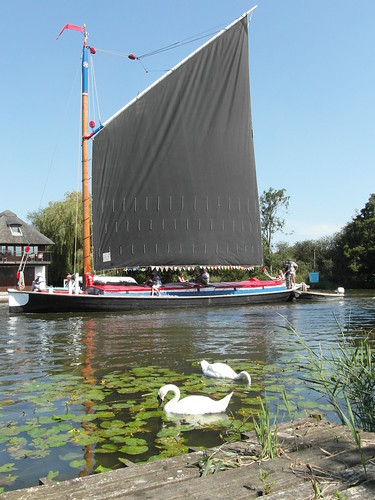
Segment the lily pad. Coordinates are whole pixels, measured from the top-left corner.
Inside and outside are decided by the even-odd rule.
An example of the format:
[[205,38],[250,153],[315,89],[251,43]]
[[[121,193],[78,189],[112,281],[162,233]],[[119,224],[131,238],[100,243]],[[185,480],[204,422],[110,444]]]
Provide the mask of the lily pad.
[[70,452],[68,453],[59,455],[59,459],[63,461],[72,461],[76,459],[80,459],[82,456],[82,452]]
[[115,417],[115,413],[111,411],[101,411],[96,413],[96,418],[101,419],[111,419]]
[[117,452],[118,448],[115,444],[113,444],[108,443],[103,445],[99,448],[95,448],[95,453],[100,453],[105,454]]
[[112,442],[120,444],[125,443],[128,436],[124,435],[123,436],[119,435],[114,435],[110,437],[109,438]]
[[10,405],[15,404],[15,401],[10,399],[8,400],[4,400],[0,401],[0,407],[2,406],[6,406]]
[[99,466],[93,471],[96,473],[110,472],[112,469],[105,467],[104,467],[100,465],[101,466]]
[[0,473],[9,473],[9,472],[17,470],[14,463],[5,463],[7,464],[0,465]]
[[69,463],[69,466],[73,468],[77,468],[80,469],[85,468],[87,464],[86,462],[87,461],[83,459],[81,460],[74,460]]
[[137,446],[125,445],[118,450],[121,452],[130,455],[137,455],[142,454],[148,451],[148,446],[144,445]]
[[48,479],[52,481],[57,477],[58,477],[59,473],[58,471],[49,471],[48,475],[47,476]]

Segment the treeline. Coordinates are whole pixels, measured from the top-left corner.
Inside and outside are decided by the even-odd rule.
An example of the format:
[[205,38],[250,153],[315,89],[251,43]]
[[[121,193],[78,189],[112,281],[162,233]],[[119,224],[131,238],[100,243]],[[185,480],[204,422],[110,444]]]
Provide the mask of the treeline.
[[[280,206],[287,208],[289,200],[284,189],[277,190],[271,189],[260,197],[264,257],[264,263],[269,273],[276,276],[278,269],[283,268],[285,260],[291,259],[298,263],[297,281],[309,283],[309,272],[319,272],[319,288],[328,289],[343,286],[347,288],[375,288],[375,194],[371,194],[369,200],[363,209],[353,217],[340,232],[330,237],[325,237],[318,240],[306,240],[290,245],[286,243],[278,243],[272,247],[272,238],[275,232],[282,229],[284,222],[276,213]],[[56,243],[51,249],[52,261],[49,271],[49,283],[60,286],[67,273],[82,272],[82,209],[81,194],[73,192],[65,194],[65,200],[58,202],[50,202],[47,208],[28,214],[28,219],[37,229]],[[237,280],[247,278],[249,273],[239,270],[211,271],[212,281],[227,280]],[[174,281],[177,277],[177,271],[169,270],[162,275],[163,281]],[[140,282],[146,278],[147,273],[136,272],[133,276]],[[186,272],[187,278],[195,277],[197,269]],[[264,276],[261,269],[254,269],[254,275],[259,277]]]
[[299,266],[298,275],[298,280],[308,283],[309,273],[318,270],[320,279],[319,288],[330,288],[341,286],[348,288],[375,288],[375,194],[371,194],[369,199],[364,208],[358,213],[344,226],[340,232],[330,237],[325,237],[318,240],[308,240],[297,243],[291,246],[285,243],[277,243],[273,252],[268,252],[265,248],[266,265],[276,271],[288,258],[297,262]]

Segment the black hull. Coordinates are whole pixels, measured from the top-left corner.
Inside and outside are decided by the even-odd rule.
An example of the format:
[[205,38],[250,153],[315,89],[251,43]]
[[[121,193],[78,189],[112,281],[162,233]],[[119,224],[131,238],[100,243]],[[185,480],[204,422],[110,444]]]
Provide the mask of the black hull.
[[277,302],[285,302],[292,299],[292,290],[287,290],[264,292],[254,292],[244,295],[232,295],[185,297],[170,297],[166,296],[144,297],[137,297],[94,295],[74,295],[54,293],[22,292],[15,290],[9,290],[9,312],[14,313],[24,313],[99,312],[137,311],[193,307],[206,307],[259,304],[265,304]]

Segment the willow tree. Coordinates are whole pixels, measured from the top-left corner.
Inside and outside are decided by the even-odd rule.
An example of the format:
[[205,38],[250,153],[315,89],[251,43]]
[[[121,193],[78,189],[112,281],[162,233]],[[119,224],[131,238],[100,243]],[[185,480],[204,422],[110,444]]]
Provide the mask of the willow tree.
[[276,190],[270,187],[268,191],[264,191],[260,198],[260,211],[262,235],[264,246],[264,252],[266,264],[271,265],[272,247],[272,241],[275,234],[276,233],[283,230],[286,221],[279,215],[283,209],[286,213],[289,207],[289,196],[285,196],[286,190],[282,189]]
[[62,281],[68,273],[81,272],[82,262],[82,198],[80,193],[75,192],[65,193],[65,200],[57,202],[50,202],[46,208],[28,214],[27,218],[36,229],[49,238],[55,243],[51,250],[51,264],[49,270],[50,283],[56,285],[61,285]]

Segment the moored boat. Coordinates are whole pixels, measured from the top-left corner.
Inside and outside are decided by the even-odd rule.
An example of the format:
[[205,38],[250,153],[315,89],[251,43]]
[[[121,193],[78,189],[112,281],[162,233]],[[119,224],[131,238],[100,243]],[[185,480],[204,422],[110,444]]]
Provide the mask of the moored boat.
[[332,292],[316,290],[311,290],[307,288],[294,289],[293,293],[295,298],[298,300],[332,300],[343,299],[345,296],[345,291],[343,287],[338,287],[336,291]]
[[[95,49],[87,44],[86,26],[67,25],[62,29],[72,29],[84,35],[82,59],[82,156],[83,234],[83,288],[72,287],[68,290],[48,288],[40,292],[12,289],[8,291],[10,312],[114,311],[125,310],[265,303],[289,300],[293,293],[282,281],[252,279],[228,283],[171,283],[162,285],[159,296],[150,294],[151,288],[134,283],[120,284],[95,281],[91,267],[91,248],[96,273],[116,269],[148,267],[152,269],[204,267],[249,269],[262,265],[263,257],[251,114],[248,41],[248,23],[254,7],[219,33],[143,92],[107,121],[88,133],[88,68]],[[92,138],[93,247],[90,240],[89,161],[88,145]]]
[[8,291],[10,312],[48,313],[53,312],[101,312],[160,309],[164,308],[205,307],[234,305],[263,304],[290,300],[292,291],[286,289],[283,283],[271,283],[254,279],[249,282],[217,283],[207,286],[172,283],[161,287],[161,296],[151,296],[150,287],[126,285],[120,286],[96,285],[85,293],[72,294],[59,290],[54,290],[42,292],[32,292],[13,290]]

